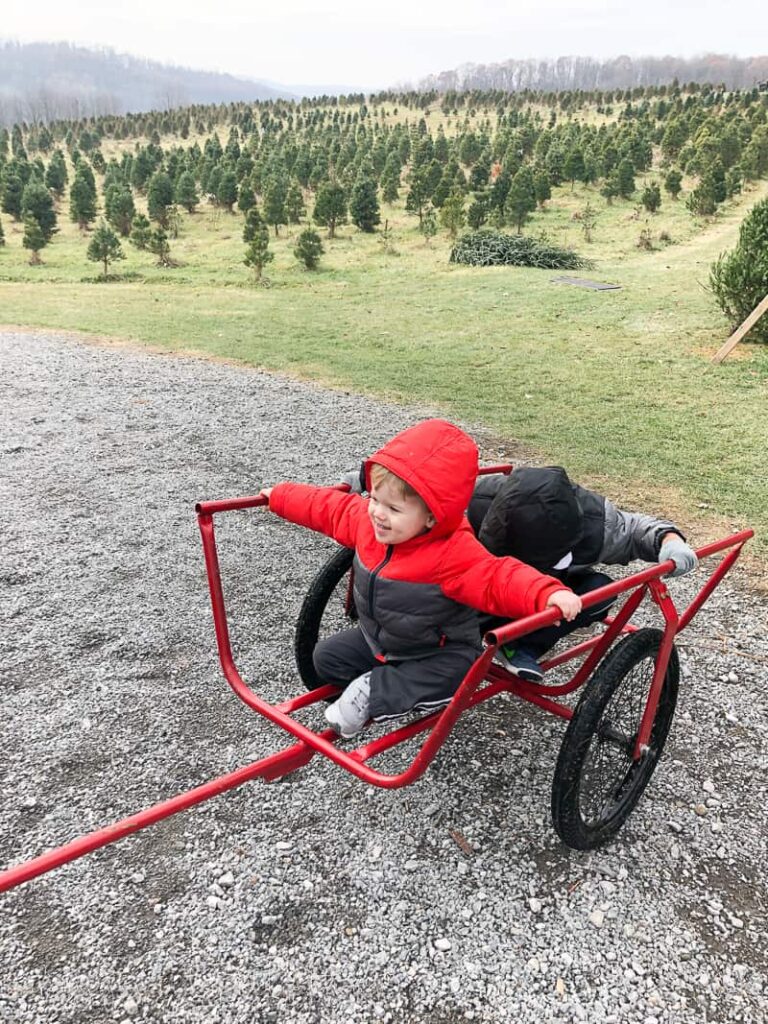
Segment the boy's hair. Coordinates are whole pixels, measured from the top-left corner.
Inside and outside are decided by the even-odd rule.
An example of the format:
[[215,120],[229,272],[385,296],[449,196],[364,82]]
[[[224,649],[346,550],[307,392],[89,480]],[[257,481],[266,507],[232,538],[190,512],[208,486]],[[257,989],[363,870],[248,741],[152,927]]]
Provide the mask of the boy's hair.
[[370,479],[372,487],[378,487],[385,483],[390,484],[402,498],[415,497],[429,510],[420,495],[408,483],[381,464],[373,462],[370,468]]

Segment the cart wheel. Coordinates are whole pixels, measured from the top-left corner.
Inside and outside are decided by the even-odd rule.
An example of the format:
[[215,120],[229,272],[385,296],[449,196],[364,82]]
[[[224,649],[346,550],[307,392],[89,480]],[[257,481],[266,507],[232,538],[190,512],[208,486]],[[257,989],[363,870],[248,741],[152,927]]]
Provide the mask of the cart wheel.
[[358,618],[349,589],[348,575],[354,558],[354,551],[343,546],[332,555],[322,567],[312,582],[302,604],[297,620],[294,649],[296,662],[300,677],[309,690],[322,685],[314,669],[313,653],[319,639],[349,627]]
[[555,830],[565,844],[575,849],[590,849],[602,845],[617,833],[637,803],[650,779],[664,746],[674,713],[678,693],[679,663],[676,648],[672,648],[646,752],[635,762],[631,757],[646,703],[663,634],[660,630],[645,628],[630,635],[611,650],[595,671],[576,707],[563,739],[555,771],[552,792],[552,814]]

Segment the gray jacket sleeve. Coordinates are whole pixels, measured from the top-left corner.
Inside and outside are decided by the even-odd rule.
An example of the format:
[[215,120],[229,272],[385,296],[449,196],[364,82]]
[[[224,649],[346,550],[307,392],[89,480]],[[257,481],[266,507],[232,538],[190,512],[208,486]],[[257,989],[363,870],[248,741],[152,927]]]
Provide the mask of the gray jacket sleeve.
[[652,562],[657,561],[662,537],[669,532],[674,532],[686,540],[680,530],[670,521],[661,520],[645,514],[628,512],[619,509],[606,497],[603,545],[598,561],[604,564],[626,564],[636,559]]

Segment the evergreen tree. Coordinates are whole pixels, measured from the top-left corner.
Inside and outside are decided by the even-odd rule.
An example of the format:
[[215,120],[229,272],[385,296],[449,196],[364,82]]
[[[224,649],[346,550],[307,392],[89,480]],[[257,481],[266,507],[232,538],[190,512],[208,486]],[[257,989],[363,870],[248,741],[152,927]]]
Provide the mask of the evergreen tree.
[[620,161],[617,170],[616,184],[618,189],[618,194],[623,198],[630,198],[635,191],[634,168],[632,160],[625,158]]
[[20,221],[22,214],[22,201],[24,184],[20,176],[10,173],[7,168],[2,177],[2,188],[0,198],[0,208],[4,212],[10,214],[15,221]]
[[107,220],[123,237],[127,237],[130,233],[133,219],[136,211],[132,193],[128,186],[115,184],[109,187],[105,194],[105,215]]
[[176,266],[170,255],[170,247],[167,234],[162,226],[150,231],[147,243],[147,249],[157,257],[157,266],[170,267]]
[[608,205],[612,205],[613,199],[619,195],[618,169],[614,169],[605,180],[600,190],[601,195],[605,197]]
[[682,174],[677,168],[671,168],[665,176],[664,183],[665,190],[676,200],[678,197],[682,187]]
[[46,238],[37,221],[31,214],[24,217],[24,231],[22,241],[23,247],[31,251],[31,255],[29,261],[30,265],[40,265],[42,261],[39,254],[46,244]]
[[353,223],[363,232],[371,233],[380,222],[380,210],[377,193],[376,182],[366,174],[360,177],[353,188],[350,200],[350,216]]
[[423,212],[419,229],[424,238],[428,246],[431,242],[431,239],[438,233],[437,215],[435,210],[432,206],[428,206]]
[[156,221],[161,228],[165,229],[168,225],[168,211],[174,200],[173,184],[168,174],[163,171],[157,171],[150,179],[147,190],[147,207],[150,220]]
[[549,177],[547,173],[543,168],[539,168],[534,174],[534,190],[536,200],[540,208],[543,209],[546,201],[551,198],[551,186]]
[[4,232],[1,219],[0,222],[0,248],[4,247],[6,243],[5,240]]
[[412,170],[409,177],[409,190],[406,197],[405,208],[408,213],[418,213],[420,228],[423,220],[424,209],[430,200],[432,192],[429,186],[429,182],[425,170]]
[[238,198],[238,185],[236,176],[234,171],[228,169],[223,171],[219,180],[215,195],[217,203],[231,213],[234,205]]
[[294,251],[296,258],[309,270],[315,270],[319,264],[320,258],[324,251],[319,234],[311,228],[307,228],[299,234]]
[[181,173],[176,183],[174,197],[176,202],[181,206],[190,214],[194,213],[195,207],[199,204],[200,200],[194,176],[191,171],[188,170]]
[[93,233],[87,249],[87,257],[90,261],[103,263],[103,276],[106,280],[108,274],[109,264],[114,261],[124,259],[124,254],[119,239],[112,229],[102,220]]
[[[742,323],[768,292],[768,199],[764,199],[755,204],[741,223],[737,246],[728,253],[721,254],[711,267],[710,285],[721,308],[734,328]],[[764,315],[751,329],[749,337],[755,340],[768,342],[768,321]]]
[[45,185],[60,199],[63,195],[68,179],[68,173],[63,154],[57,148],[52,155],[45,173]]
[[485,193],[479,192],[475,196],[467,212],[467,222],[473,230],[477,230],[486,222],[488,214],[488,198]]
[[536,197],[533,176],[529,167],[525,164],[513,178],[504,208],[505,215],[516,225],[518,234],[520,233],[529,213],[533,212],[536,207]]
[[243,241],[247,244],[254,240],[264,227],[264,221],[257,206],[253,206],[247,211],[245,219],[245,223],[243,231]]
[[248,181],[244,181],[239,187],[237,206],[241,213],[247,214],[249,210],[255,206],[257,201],[253,188]]
[[699,183],[689,196],[686,202],[688,209],[697,216],[711,216],[716,212],[718,201],[717,196],[718,192],[717,183],[710,172],[702,176]]
[[398,200],[399,194],[401,167],[400,161],[397,153],[392,152],[388,158],[381,177],[382,197],[384,202],[391,204]]
[[443,225],[448,231],[451,238],[455,239],[458,233],[464,226],[466,222],[466,216],[464,208],[465,199],[463,194],[459,189],[454,189],[445,201],[440,211],[440,220]]
[[48,243],[56,229],[57,220],[51,193],[39,179],[33,177],[25,187],[22,197],[22,216],[25,221],[29,215],[37,221],[46,243]]
[[263,207],[263,213],[266,223],[274,226],[275,236],[279,234],[279,226],[287,223],[285,204],[287,192],[287,186],[283,174],[275,173],[269,177],[265,185]]
[[306,208],[303,193],[301,187],[295,179],[291,181],[286,194],[285,203],[285,213],[289,224],[299,224],[306,214]]
[[257,283],[261,281],[263,271],[265,266],[273,260],[274,256],[269,250],[269,232],[266,224],[262,224],[253,238],[248,244],[244,258],[245,265],[253,269]]
[[645,187],[641,195],[641,203],[649,213],[653,214],[658,210],[661,204],[661,193],[660,188],[657,182],[652,182]]
[[347,197],[344,188],[336,181],[327,181],[319,188],[313,212],[313,219],[317,224],[328,227],[328,238],[334,238],[336,226],[346,223],[347,213]]
[[576,180],[583,181],[585,176],[585,162],[583,153],[577,146],[571,149],[566,157],[563,168],[563,172],[566,179],[571,181],[572,191]]
[[78,224],[80,230],[86,230],[88,226],[96,218],[96,195],[95,186],[92,185],[88,175],[81,162],[78,166],[73,183],[70,190],[70,219]]
[[150,222],[144,214],[139,213],[133,218],[129,240],[134,246],[140,250],[147,249],[152,231]]

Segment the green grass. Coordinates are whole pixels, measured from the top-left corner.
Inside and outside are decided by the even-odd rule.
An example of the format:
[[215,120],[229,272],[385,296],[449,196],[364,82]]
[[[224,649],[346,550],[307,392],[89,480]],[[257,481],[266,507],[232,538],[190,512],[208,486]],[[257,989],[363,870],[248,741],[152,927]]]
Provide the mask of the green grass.
[[[44,267],[30,268],[20,244],[21,230],[4,219],[8,246],[0,251],[0,322],[80,331],[227,358],[397,400],[437,404],[446,414],[485,426],[506,440],[536,449],[544,458],[564,464],[577,480],[598,484],[619,501],[635,500],[690,524],[711,517],[710,533],[736,524],[756,526],[763,555],[768,544],[768,464],[765,421],[768,348],[745,344],[723,365],[713,368],[708,358],[730,332],[705,285],[711,259],[733,243],[745,209],[768,191],[764,183],[724,209],[711,224],[697,224],[682,204],[666,198],[659,215],[637,217],[635,205],[617,200],[611,208],[591,189],[563,187],[527,227],[596,260],[588,276],[622,285],[620,291],[601,293],[552,284],[553,271],[455,266],[448,263],[449,239],[441,233],[428,248],[399,204],[386,210],[397,254],[384,252],[379,236],[366,236],[347,226],[327,246],[320,272],[302,271],[292,255],[297,227],[273,241],[276,260],[267,269],[271,287],[256,287],[242,261],[242,217],[207,210],[183,219],[183,235],[172,243],[172,254],[184,264],[173,271],[154,268],[151,256],[125,245],[127,259],[113,268],[124,280],[96,284],[99,267],[85,260],[86,241],[62,216],[61,231],[43,253]],[[574,215],[589,201],[599,210],[593,241],[588,244]],[[646,220],[658,249],[644,252],[635,245]],[[671,236],[672,244],[657,242],[662,230]]]

